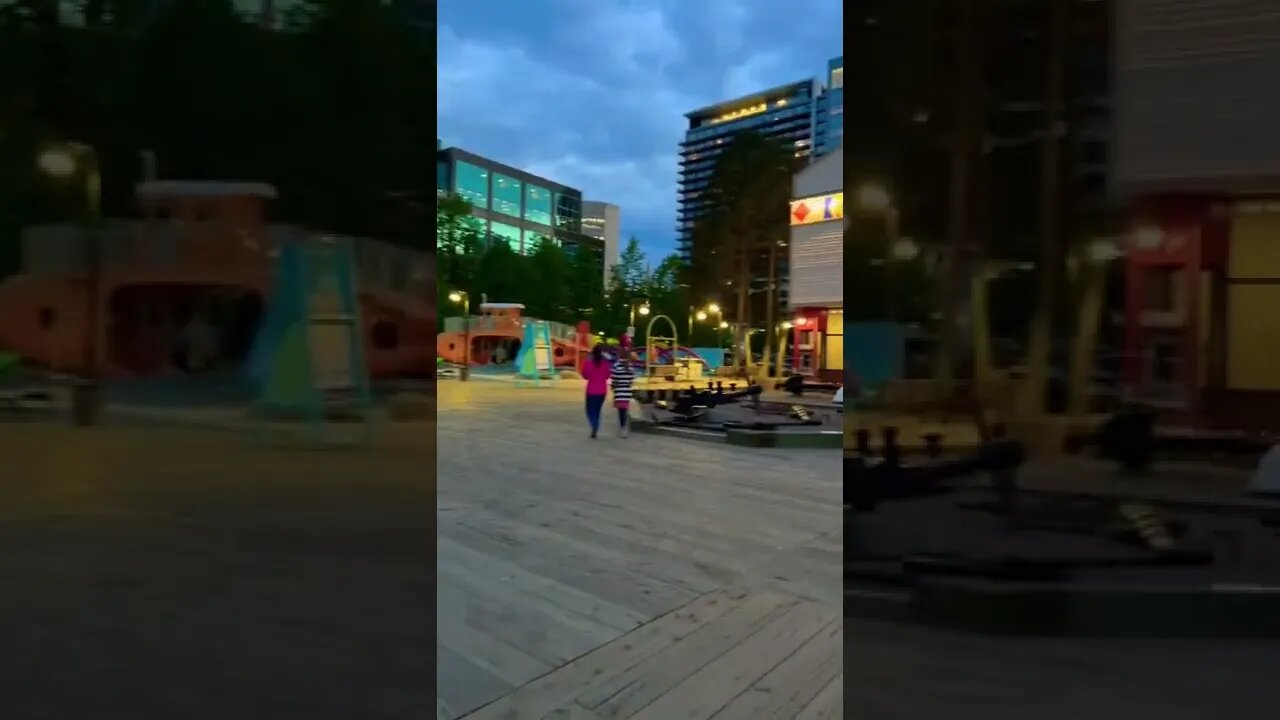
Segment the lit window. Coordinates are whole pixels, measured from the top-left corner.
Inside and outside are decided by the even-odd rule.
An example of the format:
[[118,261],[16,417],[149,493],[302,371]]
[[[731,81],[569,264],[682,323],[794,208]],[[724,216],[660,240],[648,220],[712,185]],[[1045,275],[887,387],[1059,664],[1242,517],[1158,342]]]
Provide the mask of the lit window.
[[521,252],[521,230],[516,227],[492,221],[490,229],[490,236],[492,241],[505,241],[512,250],[518,253]]
[[489,209],[489,175],[487,170],[471,164],[459,161],[455,168],[455,193],[469,202],[476,208]]
[[525,201],[524,218],[529,221],[549,226],[552,224],[552,199],[550,190],[529,184],[525,187]]
[[521,216],[521,198],[523,190],[523,184],[518,180],[495,173],[493,179],[492,202],[492,209],[509,216],[517,218]]

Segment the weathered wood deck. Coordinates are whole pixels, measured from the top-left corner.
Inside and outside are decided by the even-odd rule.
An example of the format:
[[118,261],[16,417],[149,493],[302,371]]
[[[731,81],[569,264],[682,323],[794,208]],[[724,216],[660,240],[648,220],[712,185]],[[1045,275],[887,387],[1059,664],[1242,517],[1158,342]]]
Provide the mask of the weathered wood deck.
[[842,516],[839,511],[841,456],[835,451],[789,452],[745,449],[647,436],[619,439],[613,434],[614,418],[599,440],[588,439],[577,393],[553,389],[520,389],[496,383],[441,383],[438,446],[438,718],[698,718],[839,717],[841,701]]

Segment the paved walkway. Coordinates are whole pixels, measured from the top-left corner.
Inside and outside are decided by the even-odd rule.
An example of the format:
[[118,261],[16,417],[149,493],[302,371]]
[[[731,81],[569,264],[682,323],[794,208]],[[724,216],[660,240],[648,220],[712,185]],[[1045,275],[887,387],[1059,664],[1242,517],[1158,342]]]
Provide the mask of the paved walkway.
[[610,432],[589,440],[578,388],[516,388],[502,383],[439,383],[438,598],[438,718],[689,718],[838,717],[841,698],[842,517],[839,505],[841,461],[838,451],[789,452],[737,448],[642,435],[622,440]]
[[149,427],[82,430],[35,424],[0,424],[0,613],[5,626],[0,675],[5,678],[0,705],[5,718],[203,719],[366,718],[417,720],[432,703],[434,620],[425,612],[434,582],[430,556],[434,487],[432,483],[433,433],[428,426],[394,450],[326,452],[251,446],[247,435]]

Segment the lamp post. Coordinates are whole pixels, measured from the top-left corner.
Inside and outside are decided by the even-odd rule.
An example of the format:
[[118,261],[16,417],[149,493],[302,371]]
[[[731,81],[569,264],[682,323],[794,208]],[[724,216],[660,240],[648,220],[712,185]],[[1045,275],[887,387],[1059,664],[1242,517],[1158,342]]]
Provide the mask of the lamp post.
[[629,322],[629,327],[634,335],[636,325],[636,321],[637,315],[642,316],[648,316],[651,311],[648,299],[641,299],[630,301]]
[[449,294],[450,301],[461,304],[463,309],[464,335],[464,343],[463,366],[460,373],[460,380],[465,381],[469,379],[470,362],[471,358],[469,305],[469,294],[465,291],[455,291]]
[[1094,365],[1093,360],[1096,349],[1100,322],[1104,306],[1108,265],[1124,256],[1116,238],[1098,237],[1082,248],[1074,262],[1079,278],[1080,294],[1080,306],[1077,316],[1077,326],[1072,349],[1068,390],[1068,412],[1073,415],[1081,415],[1088,412]]
[[704,322],[708,320],[711,315],[716,315],[718,320],[722,321],[722,311],[719,305],[713,302],[708,304],[704,309],[700,309],[695,306],[690,305],[688,309],[688,340],[691,347],[693,343],[693,335],[695,328],[695,320],[698,322]]
[[780,323],[780,331],[778,334],[778,344],[775,369],[778,377],[782,378],[784,375],[783,371],[785,358],[785,353],[789,331],[793,328],[793,322],[789,320],[785,320]]
[[96,150],[89,145],[69,142],[48,147],[36,157],[36,166],[42,173],[58,180],[69,181],[79,173],[83,178],[85,199],[83,224],[86,267],[86,308],[85,374],[72,388],[72,411],[74,424],[83,428],[97,424],[100,412],[100,369],[99,365],[100,299],[102,284],[101,249],[98,234],[101,217],[101,176]]

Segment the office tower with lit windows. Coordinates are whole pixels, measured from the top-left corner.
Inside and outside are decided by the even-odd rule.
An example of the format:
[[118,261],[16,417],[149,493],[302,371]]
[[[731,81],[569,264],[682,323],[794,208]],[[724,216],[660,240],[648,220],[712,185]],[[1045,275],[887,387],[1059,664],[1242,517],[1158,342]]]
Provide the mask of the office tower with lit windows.
[[688,128],[680,149],[678,187],[678,244],[681,255],[687,262],[692,256],[692,230],[697,219],[705,210],[704,193],[708,185],[716,159],[733,136],[747,130],[787,143],[792,148],[796,158],[802,161],[810,156],[814,139],[814,119],[815,99],[818,87],[814,80],[809,79],[776,87],[695,110],[687,114]]
[[819,94],[815,103],[814,137],[812,159],[815,160],[841,147],[843,139],[843,56],[831,59],[828,63],[827,85]]
[[603,272],[604,241],[582,233],[582,194],[579,190],[457,148],[445,147],[437,151],[437,194],[452,194],[471,203],[473,217],[479,221],[482,236],[488,242],[505,242],[517,253],[531,253],[544,237],[561,246],[567,253],[590,252],[598,257]]

